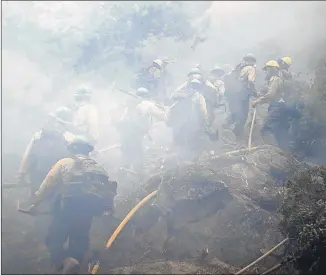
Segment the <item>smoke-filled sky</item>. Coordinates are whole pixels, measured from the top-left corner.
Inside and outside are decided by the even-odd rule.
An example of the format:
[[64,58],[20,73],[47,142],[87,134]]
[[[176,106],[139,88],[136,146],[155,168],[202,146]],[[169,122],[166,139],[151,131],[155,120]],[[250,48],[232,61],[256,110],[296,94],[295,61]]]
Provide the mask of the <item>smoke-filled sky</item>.
[[[103,64],[96,63],[80,73],[74,66],[82,53],[82,46],[95,32],[103,24],[113,24],[117,19],[108,17],[110,7],[119,2],[83,1],[43,1],[18,2],[12,1],[2,1],[3,75],[3,149],[5,153],[22,153],[33,133],[41,127],[45,114],[61,105],[67,105],[72,99],[73,89],[78,85],[85,82],[93,88],[94,102],[99,108],[103,144],[108,142],[111,131],[109,124],[112,117],[112,108],[118,108],[120,101],[120,94],[110,95],[110,86],[114,80],[118,87],[127,88],[133,73],[139,68],[128,66],[120,59]],[[183,81],[188,70],[197,63],[201,63],[207,69],[216,64],[230,63],[234,67],[248,51],[257,56],[259,69],[267,60],[290,55],[293,59],[293,71],[312,72],[314,62],[325,53],[326,29],[326,2],[287,1],[283,2],[260,1],[222,1],[204,2],[180,1],[185,13],[193,17],[191,22],[196,29],[202,28],[208,39],[193,52],[190,48],[191,40],[176,42],[171,38],[153,39],[148,40],[144,48],[136,49],[142,56],[144,64],[149,64],[153,58],[168,56],[176,61],[168,67],[174,77],[173,89]],[[137,5],[155,5],[159,2],[135,1],[133,2],[120,2],[128,9],[137,9]],[[175,5],[179,3],[170,1],[165,5]]]

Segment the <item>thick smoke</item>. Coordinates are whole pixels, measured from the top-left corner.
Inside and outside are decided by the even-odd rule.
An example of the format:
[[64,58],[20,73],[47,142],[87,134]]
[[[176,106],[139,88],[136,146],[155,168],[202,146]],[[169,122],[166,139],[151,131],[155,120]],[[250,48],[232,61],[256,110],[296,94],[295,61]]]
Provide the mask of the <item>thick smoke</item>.
[[[179,5],[183,12],[191,16],[193,26],[199,34],[207,37],[206,41],[198,46],[195,51],[191,49],[192,39],[177,42],[171,38],[153,37],[147,40],[144,47],[134,49],[141,57],[140,62],[134,65],[126,64],[118,50],[107,45],[107,51],[99,51],[100,55],[90,62],[88,67],[76,67],[82,55],[82,50],[90,37],[107,35],[97,31],[103,24],[109,26],[118,19],[109,16],[111,8],[118,2],[41,2],[3,2],[3,78],[3,153],[21,155],[32,134],[40,128],[46,114],[61,105],[68,105],[71,101],[74,88],[81,83],[87,83],[93,88],[94,102],[99,107],[101,131],[100,145],[104,146],[116,142],[115,131],[111,124],[122,111],[120,106],[127,98],[118,92],[112,93],[112,82],[116,87],[131,89],[129,84],[134,73],[141,64],[149,64],[154,58],[167,56],[177,61],[168,67],[174,78],[171,90],[184,80],[187,71],[198,62],[208,71],[215,64],[230,64],[234,67],[245,53],[252,52],[257,56],[259,69],[267,60],[289,55],[293,58],[293,71],[298,72],[311,73],[318,58],[324,54],[326,26],[325,12],[326,6],[325,2],[244,2],[190,2],[178,1],[164,3],[171,6]],[[152,6],[163,2],[137,2],[123,2],[126,11],[138,8],[143,5]],[[118,51],[117,57],[109,62],[98,62],[114,52]],[[167,136],[167,129],[163,132],[158,132],[158,136]],[[91,53],[96,48],[89,48]]]

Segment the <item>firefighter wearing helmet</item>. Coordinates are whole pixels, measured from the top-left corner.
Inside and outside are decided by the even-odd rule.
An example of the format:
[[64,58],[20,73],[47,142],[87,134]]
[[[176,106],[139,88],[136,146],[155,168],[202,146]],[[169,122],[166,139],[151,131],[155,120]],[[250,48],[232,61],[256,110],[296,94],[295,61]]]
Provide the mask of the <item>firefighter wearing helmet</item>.
[[[122,156],[122,165],[124,168],[136,170],[140,174],[142,173],[144,166],[144,138],[151,140],[151,135],[150,133],[152,125],[155,120],[166,122],[167,118],[167,113],[164,109],[157,106],[150,91],[146,87],[141,87],[136,90],[135,94],[138,98],[138,104],[131,104],[127,107],[123,116],[117,125],[117,129],[120,137],[121,150]],[[125,178],[125,173],[121,173],[120,176]]]
[[282,124],[286,122],[285,115],[286,106],[284,100],[282,91],[283,83],[279,73],[280,71],[280,67],[277,61],[273,60],[269,60],[262,69],[266,72],[267,92],[262,96],[253,101],[252,105],[255,107],[265,103],[269,104],[268,109],[268,115],[261,130],[261,134],[266,143],[270,143],[275,144],[275,142],[281,147],[285,133],[286,127]]
[[227,123],[223,126],[230,126],[234,125],[233,130],[234,134],[238,136],[242,134],[245,124],[247,120],[249,109],[249,103],[250,97],[256,95],[255,83],[256,73],[256,58],[253,54],[249,53],[244,56],[241,63],[237,65],[231,73],[227,75],[226,82],[226,94],[228,101],[228,108],[230,113],[227,119]]
[[289,69],[291,67],[292,63],[292,59],[289,57],[278,58],[278,63],[280,67],[280,75],[283,80],[287,81],[292,79],[292,75]]
[[183,83],[179,86],[177,88],[172,95],[171,94],[170,100],[174,101],[181,97],[186,97],[190,94],[188,94],[190,85],[190,82],[194,79],[196,79],[200,81],[203,81],[203,74],[200,68],[196,67],[192,68],[187,74],[188,80]]
[[136,87],[143,87],[147,89],[151,92],[153,98],[158,102],[163,103],[166,97],[166,86],[170,84],[171,80],[171,77],[166,70],[167,64],[171,63],[168,58],[163,58],[159,59],[155,59],[149,67],[142,69],[140,73],[137,74]]
[[206,88],[204,91],[204,96],[206,101],[208,113],[209,115],[209,122],[211,126],[214,121],[215,117],[215,112],[214,112],[217,106],[222,102],[224,95],[225,91],[225,87],[223,79],[225,72],[220,66],[215,66],[212,70],[211,69],[210,76],[206,81]]
[[[30,188],[30,196],[32,196],[38,188],[54,164],[61,159],[69,156],[70,155],[67,149],[67,144],[72,140],[74,136],[71,131],[72,131],[73,111],[66,107],[59,107],[58,109],[50,113],[42,129],[34,134],[29,143],[23,155],[17,177],[18,184],[28,184]],[[44,216],[40,216],[35,219],[33,228],[34,234],[41,238],[45,236],[48,224],[48,219]],[[43,245],[43,241],[40,241],[39,245]]]
[[[50,259],[55,273],[64,274],[78,274],[80,266],[88,249],[89,243],[89,233],[94,217],[113,212],[114,205],[113,201],[116,194],[117,182],[110,181],[106,170],[89,156],[90,152],[94,149],[93,145],[83,136],[76,136],[67,146],[70,155],[58,160],[53,166],[32,197],[29,201],[26,209],[20,209],[21,212],[31,215],[38,215],[38,209],[44,207],[41,202],[48,201],[53,205],[51,212],[52,218],[50,226],[49,226],[45,243],[50,253]],[[68,249],[64,248],[69,238]]]
[[278,63],[280,67],[280,76],[283,81],[283,89],[284,97],[286,100],[287,101],[291,98],[293,97],[293,93],[291,93],[292,79],[292,74],[289,70],[291,66],[292,62],[291,58],[289,57],[278,58]]
[[211,128],[211,125],[205,97],[205,89],[216,89],[211,83],[209,88],[204,80],[201,71],[198,71],[198,68],[193,68],[188,75],[189,78],[188,81],[178,88],[172,96],[172,100],[180,102],[186,99],[190,100],[194,104],[198,107],[199,116],[202,120],[204,128],[204,132],[208,135],[211,140],[216,139],[216,135]]

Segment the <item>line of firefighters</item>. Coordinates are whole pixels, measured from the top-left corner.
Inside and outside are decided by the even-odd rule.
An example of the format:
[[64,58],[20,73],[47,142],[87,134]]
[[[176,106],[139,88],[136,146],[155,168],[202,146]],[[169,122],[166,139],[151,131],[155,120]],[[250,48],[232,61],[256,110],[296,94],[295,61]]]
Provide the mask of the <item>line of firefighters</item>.
[[[31,194],[25,209],[20,209],[21,212],[33,215],[38,213],[39,205],[45,201],[51,201],[51,213],[53,217],[46,240],[46,244],[50,252],[54,271],[66,273],[76,272],[88,248],[89,232],[93,217],[105,213],[114,213],[113,200],[116,193],[117,183],[109,180],[106,170],[90,157],[99,136],[96,107],[91,103],[91,92],[85,88],[79,88],[75,94],[75,105],[72,109],[61,107],[51,114],[42,129],[34,135],[24,154],[19,171],[18,179],[20,184],[30,181]],[[125,156],[125,165],[131,165],[143,157],[142,145],[144,136],[148,135],[154,119],[164,122],[172,128],[174,143],[179,146],[185,146],[187,150],[200,145],[199,137],[207,136],[213,141],[217,139],[217,133],[211,129],[215,118],[214,111],[226,99],[230,113],[224,126],[229,127],[234,126],[233,131],[237,136],[242,133],[248,114],[250,96],[257,97],[251,104],[255,107],[260,104],[269,103],[268,116],[262,129],[262,134],[272,133],[278,141],[284,131],[282,124],[286,107],[284,83],[292,78],[289,69],[292,60],[288,57],[267,62],[265,66],[267,87],[258,94],[255,87],[256,59],[252,54],[247,54],[236,68],[227,75],[221,67],[215,67],[207,79],[198,65],[189,72],[187,81],[181,85],[167,98],[164,84],[167,60],[155,60],[152,66],[138,77],[138,88],[131,98],[138,101],[130,104],[123,114],[118,124],[123,155]],[[172,104],[169,108],[156,102],[163,103],[167,102]],[[64,249],[64,244],[69,239],[68,249]]]

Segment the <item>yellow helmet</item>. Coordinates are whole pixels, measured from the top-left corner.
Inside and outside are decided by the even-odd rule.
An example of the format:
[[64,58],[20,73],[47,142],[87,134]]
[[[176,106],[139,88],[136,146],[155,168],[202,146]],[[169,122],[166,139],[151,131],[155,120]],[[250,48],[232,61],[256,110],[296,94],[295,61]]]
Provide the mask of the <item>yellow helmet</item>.
[[280,67],[277,61],[273,60],[269,60],[271,61],[268,61],[265,65],[263,69],[266,69],[266,67],[273,67],[280,68]]
[[153,61],[153,64],[161,68],[162,68],[162,67],[164,63],[164,61],[160,59],[157,59]]
[[289,57],[284,57],[280,59],[283,60],[289,67],[292,63],[292,59]]

